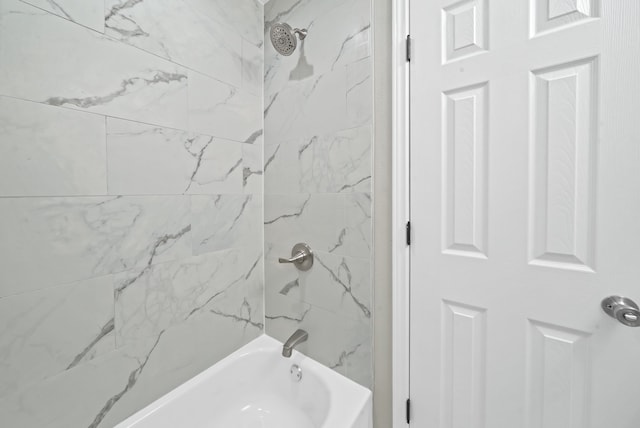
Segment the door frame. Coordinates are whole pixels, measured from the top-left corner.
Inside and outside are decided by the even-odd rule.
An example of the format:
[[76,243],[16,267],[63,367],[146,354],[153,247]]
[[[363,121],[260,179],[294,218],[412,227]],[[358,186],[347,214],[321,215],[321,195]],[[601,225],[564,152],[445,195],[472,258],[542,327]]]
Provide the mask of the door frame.
[[409,33],[409,0],[394,0],[392,22],[392,131],[392,349],[392,414],[393,428],[406,427],[406,401],[409,397],[410,389],[410,353],[410,248],[406,242],[407,231],[406,226],[410,218],[410,91],[409,63],[407,59],[407,37]]

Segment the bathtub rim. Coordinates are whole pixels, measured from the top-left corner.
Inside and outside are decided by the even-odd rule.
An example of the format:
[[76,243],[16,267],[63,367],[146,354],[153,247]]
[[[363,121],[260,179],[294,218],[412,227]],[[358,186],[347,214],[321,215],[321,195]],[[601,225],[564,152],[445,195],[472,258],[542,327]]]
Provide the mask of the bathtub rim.
[[[372,391],[298,351],[294,350],[290,359],[298,364],[304,364],[307,370],[311,370],[317,373],[327,385],[330,392],[337,391],[338,398],[330,393],[330,400],[328,414],[324,421],[322,427],[352,427],[362,416],[364,412],[372,412]],[[235,351],[171,390],[117,424],[114,428],[135,428],[136,425],[198,386],[216,374],[232,364],[238,359],[251,354],[265,352],[275,352],[279,354],[283,343],[264,333]],[[335,405],[342,402],[345,397],[353,402],[347,411],[336,411]]]

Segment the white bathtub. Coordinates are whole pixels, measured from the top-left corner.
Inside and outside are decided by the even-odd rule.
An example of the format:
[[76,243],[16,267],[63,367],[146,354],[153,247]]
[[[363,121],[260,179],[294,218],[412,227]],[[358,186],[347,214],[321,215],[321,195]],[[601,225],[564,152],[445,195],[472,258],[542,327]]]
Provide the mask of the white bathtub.
[[[263,335],[122,422],[115,428],[335,428],[372,428],[372,400],[370,391],[296,351],[291,358],[281,357],[282,343]],[[302,379],[298,382],[293,380],[289,372],[294,363],[302,369]]]

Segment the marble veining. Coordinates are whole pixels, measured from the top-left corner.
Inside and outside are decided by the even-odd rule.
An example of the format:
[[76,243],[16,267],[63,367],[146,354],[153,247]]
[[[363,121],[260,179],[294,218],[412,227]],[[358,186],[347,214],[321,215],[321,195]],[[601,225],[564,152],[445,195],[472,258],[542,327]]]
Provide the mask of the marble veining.
[[153,352],[157,346],[164,332],[163,330],[158,336],[152,347],[146,356],[134,370],[129,374],[127,383],[123,389],[116,394],[109,398],[90,424],[88,428],[97,428],[101,423],[107,414],[120,399],[136,385],[139,377],[144,370]]
[[227,0],[2,0],[0,8],[0,236],[0,421],[9,427],[111,427],[264,332],[263,191],[263,6],[253,0],[237,0],[231,8]]
[[145,1],[141,0],[106,0],[105,5],[105,33],[109,36],[213,77],[236,86],[242,85],[241,76],[238,72],[241,68],[243,57],[241,36],[227,27],[219,24],[213,25],[209,19],[196,11],[184,1],[166,0]]
[[244,193],[263,194],[263,177],[264,173],[262,164],[263,158],[263,150],[262,145],[243,145],[242,149],[243,167],[243,187]]
[[99,116],[0,96],[0,178],[0,196],[56,196],[105,195],[107,188],[106,176],[105,119]]
[[[6,0],[0,6],[0,51],[3,65],[0,69],[0,94],[22,99],[83,110],[90,112],[185,129],[187,125],[187,72],[184,67],[114,40],[102,34],[16,0]],[[64,52],[65,61],[60,61],[60,52]],[[23,66],[30,63],[37,66]]]
[[[243,190],[242,181],[242,169],[245,164],[254,164],[255,160],[245,160],[243,156],[243,144],[210,136],[115,119],[107,119],[107,141],[109,168],[109,191],[113,194],[196,194],[239,193]],[[152,162],[146,168],[141,168],[140,160],[143,156]]]
[[0,299],[0,392],[0,401],[19,388],[39,382],[60,372],[69,370],[81,363],[90,361],[115,349],[113,322],[113,293],[110,277],[101,277],[53,288],[7,297]]
[[263,6],[260,1],[250,0],[237,1],[233,3],[233,7],[229,7],[228,0],[183,0],[190,6],[211,22],[211,25],[220,26],[224,26],[229,29],[238,33],[244,40],[258,48],[262,48],[264,39],[263,34]]
[[351,357],[355,355],[362,346],[362,344],[356,344],[355,347],[349,350],[345,351],[342,352],[338,358],[338,361],[329,368],[335,369],[334,370],[345,366],[350,358]]
[[132,278],[127,279],[115,288],[116,296],[124,291],[128,287],[140,278],[151,269],[154,264],[154,260],[163,247],[171,243],[178,240],[191,231],[191,226],[189,225],[176,233],[172,234],[168,234],[158,237],[152,245],[147,262],[139,273]]
[[196,196],[192,197],[192,220],[194,239],[193,243],[194,253],[199,254],[231,248],[250,246],[256,243],[261,236],[261,225],[262,203],[261,199],[252,194],[234,195]]
[[[359,297],[355,295],[354,288],[351,282],[352,278],[352,273],[347,262],[343,259],[337,269],[333,269],[325,263],[319,255],[317,259],[319,263],[328,273],[333,283],[339,285],[342,289],[340,292],[343,298],[351,299],[355,305],[367,319],[371,317],[371,310],[362,302],[361,302]],[[366,293],[366,297],[368,297],[368,293]],[[368,272],[368,266],[366,272]]]
[[84,109],[108,104],[117,98],[134,91],[139,87],[149,87],[160,84],[170,84],[173,82],[181,82],[186,81],[187,77],[185,74],[175,73],[169,73],[161,70],[157,70],[147,77],[134,77],[123,80],[119,83],[119,88],[110,93],[99,95],[80,98],[78,97],[51,97],[45,100],[44,103],[56,106],[62,106],[69,105],[78,107]]
[[107,322],[100,330],[100,331],[92,341],[77,355],[75,357],[72,362],[68,365],[66,369],[69,370],[81,363],[94,349],[102,340],[110,336],[114,332],[115,328],[115,322],[114,318],[110,318]]
[[262,72],[264,64],[264,53],[263,46],[256,46],[244,40],[243,39],[242,48],[242,88],[255,95],[262,97],[263,81],[263,76]]
[[[4,0],[0,5],[0,129],[0,191],[0,236],[0,331],[0,420],[12,426],[110,427],[265,331],[283,341],[298,327],[307,329],[313,338],[302,351],[366,386],[371,386],[371,222],[372,98],[370,5],[368,0],[272,0],[264,6],[253,0],[238,0],[230,8],[228,0]],[[311,29],[303,48],[287,59],[279,56],[264,41],[265,29],[276,20]],[[304,275],[275,262],[298,241],[308,241],[319,257],[314,270]],[[314,70],[310,77],[295,72],[302,59]]]
[[304,212],[311,198],[310,194],[294,212],[290,212],[283,214],[281,214],[272,219],[265,220],[265,225],[270,225],[275,223],[281,220],[293,218],[299,218]]
[[[10,198],[0,199],[3,218],[0,230],[5,238],[0,243],[0,263],[4,274],[13,281],[2,281],[0,296],[5,296],[33,289],[40,289],[79,280],[119,272],[132,268],[183,257],[191,253],[191,239],[189,217],[189,199],[179,196],[157,196],[143,197],[42,198]],[[31,264],[37,264],[39,269],[30,269]]]
[[258,137],[263,129],[260,104],[260,97],[242,89],[226,84],[199,73],[189,73],[189,129],[194,132],[205,134],[240,142],[251,143],[252,139]]
[[24,2],[64,18],[100,32],[104,32],[103,0],[86,0],[82,1],[68,0],[22,0]]
[[[371,340],[372,297],[371,283],[372,229],[372,123],[373,101],[370,4],[370,0],[272,0],[265,5],[265,35],[275,22],[287,22],[294,26],[309,29],[309,36],[290,57],[282,57],[267,43],[264,53],[264,165],[265,213],[264,218],[265,244],[265,316],[267,333],[285,341],[295,328],[305,328],[314,340],[300,346],[302,351],[337,371],[368,387],[372,381]],[[277,262],[277,258],[288,254],[296,242],[308,242],[317,257],[313,270],[301,272]],[[299,73],[300,63],[313,73]]]
[[371,349],[370,322],[346,317],[313,305],[306,304],[280,294],[266,292],[266,313],[267,327],[269,334],[281,341],[286,339],[290,334],[298,328],[304,329],[316,340],[306,342],[299,347],[302,352],[313,356],[313,358],[364,385],[370,387],[372,382],[371,363]]
[[[248,253],[238,250],[228,250],[217,253],[212,253],[185,260],[156,265],[141,272],[126,272],[115,277],[116,297],[116,321],[118,325],[117,342],[119,346],[154,337],[162,331],[171,326],[185,321],[200,311],[210,311],[216,315],[233,317],[237,320],[242,319],[257,327],[258,322],[250,318],[252,303],[244,296],[238,295],[229,300],[228,296],[233,294],[238,287],[245,293],[252,282],[251,278],[258,261],[250,260],[253,264],[248,266],[242,257]],[[219,305],[219,301],[226,301],[232,305]],[[127,284],[124,289],[121,284]],[[232,308],[238,312],[231,312]]]

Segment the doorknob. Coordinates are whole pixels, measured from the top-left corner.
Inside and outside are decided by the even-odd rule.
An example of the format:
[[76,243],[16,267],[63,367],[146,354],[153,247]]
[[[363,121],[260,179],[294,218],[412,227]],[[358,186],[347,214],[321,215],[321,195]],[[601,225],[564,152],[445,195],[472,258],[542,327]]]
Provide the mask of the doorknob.
[[601,304],[603,310],[610,316],[616,319],[623,324],[630,327],[640,327],[640,310],[637,304],[629,298],[618,296],[611,296],[604,299]]
[[313,253],[309,246],[303,243],[297,243],[293,248],[291,254],[291,258],[288,259],[284,258],[279,258],[279,263],[291,263],[295,265],[298,269],[302,271],[306,271],[310,269],[313,265],[314,258]]

